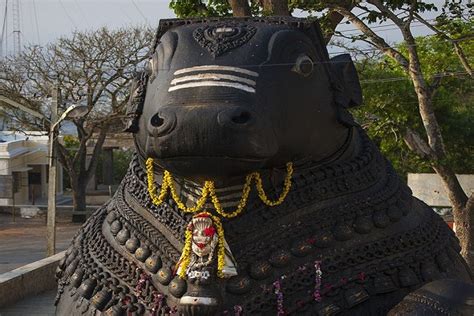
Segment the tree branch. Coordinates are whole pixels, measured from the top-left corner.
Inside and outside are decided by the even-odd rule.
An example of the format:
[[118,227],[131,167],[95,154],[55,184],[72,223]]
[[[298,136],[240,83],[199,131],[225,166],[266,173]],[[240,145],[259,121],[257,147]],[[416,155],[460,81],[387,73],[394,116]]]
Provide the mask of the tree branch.
[[456,53],[462,65],[466,71],[471,77],[472,78],[474,78],[474,76],[472,68],[462,48],[459,43],[460,41],[452,38],[445,33],[441,31],[433,25],[431,24],[419,15],[420,14],[415,13],[414,15],[418,21],[426,26],[436,34],[445,40],[450,42],[453,45],[455,53]]
[[379,36],[371,29],[359,18],[357,16],[346,9],[341,7],[334,7],[333,9],[348,19],[352,23],[365,35],[372,41],[373,45],[383,52],[388,56],[395,60],[402,68],[408,71],[409,65],[408,59],[398,51],[389,45],[383,38]]

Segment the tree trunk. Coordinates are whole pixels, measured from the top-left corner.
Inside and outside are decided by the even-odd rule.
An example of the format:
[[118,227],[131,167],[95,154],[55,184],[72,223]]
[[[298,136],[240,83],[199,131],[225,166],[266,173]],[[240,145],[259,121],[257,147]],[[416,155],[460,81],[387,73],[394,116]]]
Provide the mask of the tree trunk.
[[458,237],[461,247],[461,255],[463,256],[471,270],[474,272],[474,194],[468,199],[453,171],[449,167],[438,164],[434,164],[432,167],[441,178],[445,187],[453,207],[454,227],[457,238]]
[[235,17],[240,17],[251,16],[251,13],[249,4],[248,0],[229,0],[229,3],[232,9],[234,18]]
[[86,219],[86,183],[78,179],[71,179],[73,198],[73,214],[72,221],[75,223],[83,223]]
[[434,170],[442,179],[452,205],[455,222],[460,227],[457,231],[462,248],[461,252],[473,272],[474,238],[473,224],[474,212],[474,195],[468,199],[463,191],[455,174],[444,162],[447,156],[442,137],[441,130],[435,115],[432,100],[433,93],[425,80],[420,64],[415,41],[410,29],[410,24],[407,24],[402,20],[379,0],[367,1],[375,6],[391,20],[395,23],[402,33],[408,50],[408,59],[397,50],[390,46],[383,38],[379,36],[371,29],[357,16],[344,7],[336,6],[332,8],[348,19],[352,23],[382,52],[396,61],[408,74],[414,86],[418,101],[419,111],[427,137],[428,143],[420,137],[405,139],[411,149],[416,148],[420,149],[416,153],[429,160]]
[[461,248],[461,255],[463,256],[471,270],[474,271],[474,241],[472,237],[472,231],[474,227],[474,203],[469,203],[462,209],[453,208],[454,220],[455,227],[455,232],[460,242]]
[[432,101],[432,94],[430,89],[424,78],[416,48],[416,43],[410,31],[401,29],[408,48],[409,62],[408,73],[413,83],[418,100],[419,108],[419,112],[425,129],[431,153],[430,158],[432,162],[432,167],[441,178],[453,208],[453,213],[456,231],[461,247],[461,254],[467,262],[471,271],[474,271],[474,221],[473,207],[467,203],[468,199],[461,186],[453,170],[448,166],[444,162],[447,156],[440,127],[436,118]]
[[263,0],[263,10],[265,15],[282,16],[288,16],[290,15],[288,5],[288,1],[286,0]]

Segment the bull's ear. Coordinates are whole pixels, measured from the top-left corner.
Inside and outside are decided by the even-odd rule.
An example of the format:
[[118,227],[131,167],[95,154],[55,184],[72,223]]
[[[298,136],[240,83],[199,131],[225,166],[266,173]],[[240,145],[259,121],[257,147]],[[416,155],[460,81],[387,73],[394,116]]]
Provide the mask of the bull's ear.
[[126,111],[125,127],[124,132],[134,133],[138,132],[139,127],[138,123],[143,110],[146,92],[146,88],[148,81],[149,76],[149,72],[145,71],[138,73],[132,81],[130,89],[130,94],[127,106]]
[[357,72],[353,62],[349,54],[341,54],[343,55],[338,55],[330,59],[330,61],[334,82],[336,86],[336,102],[343,106],[345,108],[349,108],[362,105],[362,92]]

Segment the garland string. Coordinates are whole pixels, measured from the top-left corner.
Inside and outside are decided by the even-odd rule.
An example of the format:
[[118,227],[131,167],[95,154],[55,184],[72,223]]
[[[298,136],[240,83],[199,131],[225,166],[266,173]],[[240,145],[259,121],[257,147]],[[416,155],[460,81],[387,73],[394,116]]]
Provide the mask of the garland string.
[[[242,196],[236,209],[231,212],[226,212],[221,205],[216,192],[214,181],[205,181],[199,198],[194,206],[190,207],[186,206],[181,200],[174,185],[174,179],[169,171],[164,170],[161,188],[159,194],[155,183],[154,174],[154,163],[153,158],[146,159],[147,182],[147,186],[150,197],[155,205],[159,205],[163,203],[169,189],[172,198],[180,210],[187,213],[196,213],[201,211],[209,197],[217,213],[223,217],[228,219],[233,218],[241,214],[246,206],[251,189],[252,180],[255,180],[257,192],[261,200],[268,206],[276,206],[281,204],[285,199],[291,187],[291,180],[293,172],[293,166],[291,162],[286,164],[287,174],[284,181],[283,189],[279,197],[273,201],[270,200],[264,190],[261,176],[259,172],[254,172],[246,176],[246,180],[242,192]],[[224,230],[220,218],[207,212],[200,212],[207,215],[212,219],[217,231],[218,237],[218,245],[217,274],[220,279],[224,277],[223,270],[225,263],[225,253]],[[183,280],[186,276],[186,271],[191,261],[192,241],[192,229],[188,227],[185,233],[185,241],[181,256],[177,264],[180,268],[178,274]]]

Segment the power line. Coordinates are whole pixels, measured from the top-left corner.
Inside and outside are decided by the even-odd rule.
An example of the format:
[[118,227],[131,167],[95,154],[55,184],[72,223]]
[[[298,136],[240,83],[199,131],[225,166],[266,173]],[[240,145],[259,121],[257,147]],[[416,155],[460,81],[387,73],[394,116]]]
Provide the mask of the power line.
[[12,9],[13,32],[13,45],[14,55],[16,56],[20,54],[21,50],[21,41],[20,34],[21,36],[20,17],[20,5],[19,0],[13,0]]
[[[369,26],[370,29],[374,29],[390,27],[398,25],[394,23],[387,23],[387,24],[375,26]],[[347,32],[356,31],[360,31],[359,29],[355,28],[351,29],[340,30],[342,31],[340,32]],[[428,19],[425,21],[430,22],[434,21],[437,19]],[[418,26],[422,26],[425,25],[418,21],[414,21],[413,24],[416,23],[420,23],[422,24]],[[391,28],[394,29],[399,29],[399,27],[395,27],[397,28]],[[385,31],[384,29],[383,31]]]
[[[366,84],[392,82],[403,81],[412,80],[408,77],[390,77],[386,78],[370,79],[360,80],[361,85],[362,84]],[[460,71],[456,72],[447,72],[431,75],[425,75],[425,78],[439,78],[446,77],[463,76],[467,76],[468,74],[467,72],[463,71]],[[28,73],[35,74],[40,74],[44,75],[44,73],[40,72],[31,71]],[[274,64],[280,66],[294,65],[294,63],[288,64],[290,63],[286,64]],[[330,63],[337,63],[335,62],[327,62]],[[466,80],[471,78],[464,78]],[[169,70],[173,70],[171,69],[166,69]],[[270,65],[268,66],[272,66],[274,65]],[[456,79],[460,79],[462,78],[458,78]]]
[[146,24],[149,25],[150,25],[149,21],[148,20],[139,7],[135,1],[136,0],[131,0],[134,6],[139,13],[143,18],[144,19]]
[[[350,31],[352,33],[348,34],[345,34],[346,30],[341,31],[337,31],[335,32],[335,36],[337,36],[339,34],[350,36],[353,36],[358,34],[359,33],[363,34],[362,31],[358,30],[359,29],[355,29]],[[394,30],[400,30],[400,28],[398,27],[389,27],[391,28],[381,29],[377,31],[382,32]],[[414,25],[412,26],[413,28],[418,27],[427,27],[427,26],[423,24],[418,24],[420,25]],[[372,26],[371,29],[373,29]]]
[[83,10],[82,9],[82,8],[77,0],[74,0],[74,2],[78,8],[78,10],[80,14],[84,20],[89,26],[90,24],[86,15],[85,15]]
[[[5,1],[4,17],[2,29],[0,44],[0,54],[2,57],[7,55],[7,37],[5,36],[7,31],[7,27],[8,7],[8,0]],[[4,50],[4,46],[5,48],[5,53]]]
[[32,0],[33,5],[34,15],[36,27],[37,39],[38,45],[40,45],[41,44],[40,37],[39,25],[37,11],[36,4],[36,0]]
[[[410,78],[406,77],[388,77],[390,78],[371,79],[361,80],[360,83],[378,83],[389,82],[402,81],[411,80]],[[435,74],[431,76],[426,76],[429,77],[436,78],[449,77],[461,75],[461,76],[465,75],[469,75],[468,74],[467,72],[452,72],[448,73],[445,73]]]
[[74,27],[75,29],[79,29],[78,28],[74,21],[67,11],[62,1],[63,0],[58,0],[58,1],[64,12],[66,16]]

